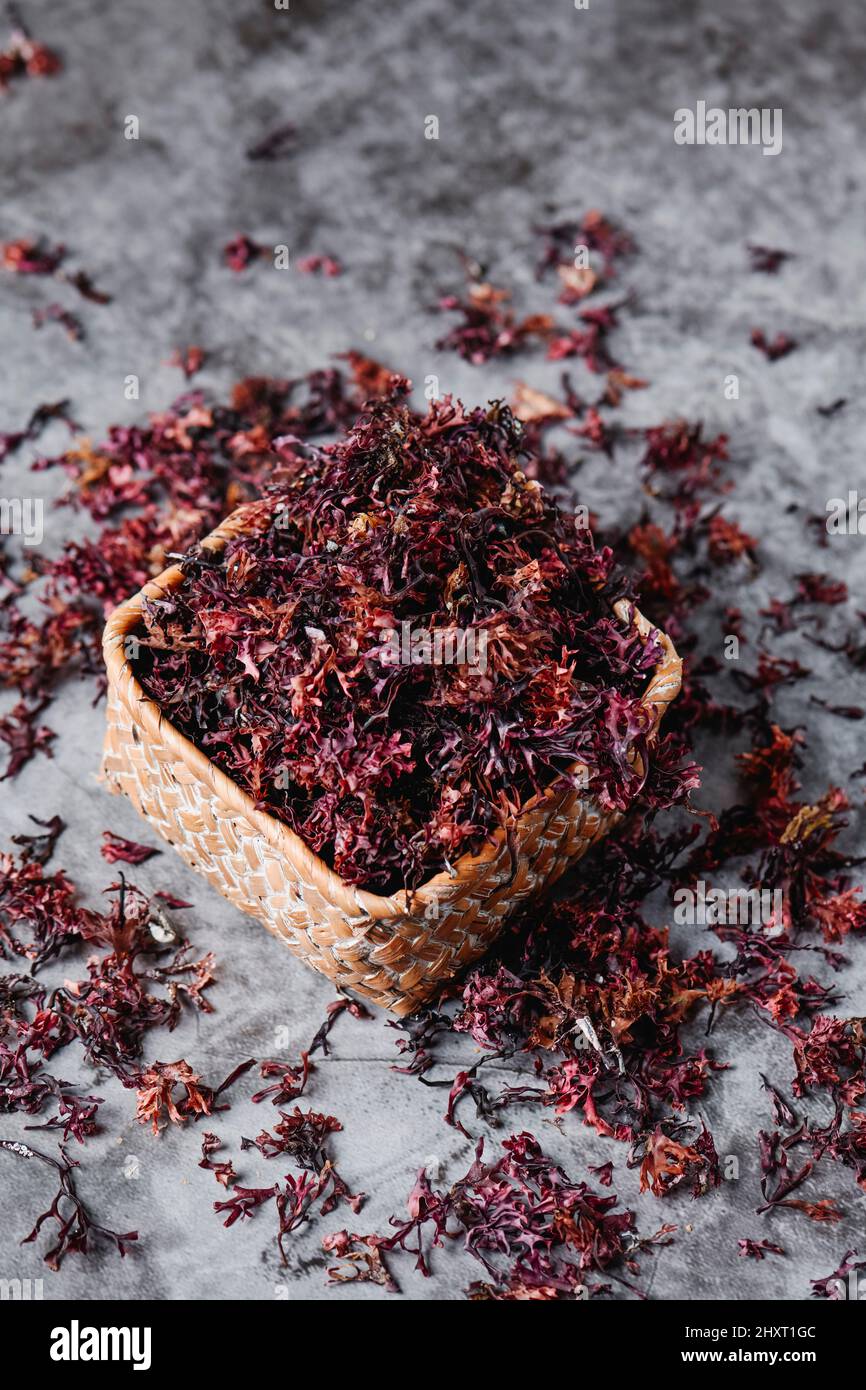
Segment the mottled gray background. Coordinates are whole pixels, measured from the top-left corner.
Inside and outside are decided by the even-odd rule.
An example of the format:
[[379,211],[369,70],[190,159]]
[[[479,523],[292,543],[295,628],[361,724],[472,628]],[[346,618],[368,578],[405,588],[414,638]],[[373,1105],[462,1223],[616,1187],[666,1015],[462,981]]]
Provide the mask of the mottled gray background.
[[[167,0],[110,5],[72,0],[25,7],[36,36],[63,52],[66,71],[54,81],[18,83],[0,103],[0,236],[58,239],[115,301],[101,309],[39,278],[1,278],[0,430],[20,427],[36,403],[68,395],[86,432],[98,441],[110,422],[135,420],[175,398],[184,382],[164,361],[178,344],[203,343],[210,359],[198,382],[220,393],[241,373],[298,374],[356,346],[421,380],[430,372],[471,403],[510,392],[517,377],[556,390],[558,369],[533,357],[474,369],[431,347],[444,325],[427,311],[439,292],[460,287],[459,247],[479,259],[527,312],[551,308],[553,286],[535,286],[533,222],[598,206],[634,232],[642,252],[622,273],[638,300],[614,339],[618,357],[653,384],[626,401],[625,420],[646,426],[680,411],[730,433],[736,496],[728,510],[758,537],[764,570],[746,591],[741,570],[717,597],[752,612],[771,593],[790,593],[794,571],[828,568],[845,577],[863,606],[864,541],[844,537],[815,552],[803,519],[864,480],[862,380],[866,263],[863,229],[863,14],[858,0],[627,4],[596,0],[582,13],[568,0],[531,4],[421,0],[403,6],[293,0],[287,14],[260,0]],[[16,1245],[49,1193],[48,1177],[0,1154],[0,1277],[46,1277],[46,1296],[365,1299],[387,1297],[375,1287],[327,1289],[320,1235],[348,1222],[342,1209],[294,1239],[288,1272],[278,1266],[270,1211],[226,1232],[210,1208],[222,1190],[197,1165],[201,1128],[154,1137],[133,1122],[132,1097],[112,1081],[86,1077],[105,1104],[106,1131],[85,1149],[79,1187],[108,1225],[140,1228],[141,1246],[128,1258],[69,1259],[58,1277],[45,1273],[37,1249]],[[770,1120],[757,1071],[787,1083],[791,1068],[788,1044],[746,1016],[720,1030],[716,1048],[731,1064],[702,1109],[723,1153],[738,1156],[741,1177],[707,1200],[639,1198],[623,1152],[569,1117],[558,1132],[548,1111],[512,1111],[512,1128],[532,1128],[575,1174],[612,1156],[616,1188],[649,1232],[664,1220],[686,1223],[675,1244],[645,1263],[652,1298],[801,1298],[861,1236],[864,1202],[849,1173],[828,1171],[817,1195],[840,1197],[846,1225],[818,1228],[795,1215],[761,1223],[754,1132]],[[186,1056],[213,1082],[244,1055],[295,1055],[319,1024],[333,991],[166,853],[133,874],[138,883],[195,899],[188,930],[199,951],[214,949],[220,962],[215,1013],[150,1040],[160,1060]],[[319,1059],[308,1102],[343,1119],[333,1149],[349,1183],[371,1195],[350,1229],[375,1230],[403,1208],[417,1168],[435,1155],[451,1178],[466,1170],[471,1145],[441,1121],[445,1096],[393,1071],[395,1036],[382,1018],[337,1023],[331,1058]],[[85,685],[70,686],[49,717],[58,734],[53,761],[37,758],[0,798],[3,842],[29,812],[70,821],[57,856],[93,899],[113,876],[96,849],[103,828],[146,839],[137,815],[96,783],[103,716]],[[811,728],[806,792],[840,781],[862,803],[862,729],[806,707],[823,677],[840,703],[859,696],[849,666],[791,641],[778,649],[818,663],[819,676],[779,696],[779,718]],[[674,108],[703,98],[711,104],[783,107],[785,149],[776,159],[749,148],[676,148],[672,138]],[[346,263],[343,279],[325,280],[259,267],[238,278],[221,265],[221,246],[239,230],[300,255],[330,251]],[[635,518],[642,506],[631,464],[591,455],[580,477],[581,497],[608,520]],[[453,1299],[481,1269],[452,1248],[434,1253],[431,1281],[398,1267],[406,1295]],[[244,148],[286,119],[299,127],[296,153],[272,165],[246,162]],[[56,296],[82,315],[89,339],[72,344],[55,324],[34,333],[30,309]],[[4,465],[4,492],[56,496],[59,476],[26,473],[32,448]],[[275,1114],[241,1102],[212,1125],[232,1148]],[[747,273],[746,240],[783,246],[798,254],[775,279]],[[771,366],[747,342],[753,324],[794,334],[801,350]],[[853,945],[842,1010],[866,1013],[864,949]],[[702,804],[729,796],[730,747],[711,751]],[[777,1238],[791,1253],[762,1265],[736,1258],[738,1237]],[[241,1158],[236,1164],[246,1184],[272,1183],[276,1166]],[[76,523],[65,509],[49,515],[47,546],[62,544]],[[825,422],[814,406],[847,395],[847,409]],[[141,376],[141,402],[123,400],[125,374]],[[724,401],[722,379],[739,373],[741,400]],[[123,140],[125,115],[140,117],[141,141]],[[423,139],[424,116],[439,116],[440,141]],[[60,425],[43,438],[46,453],[65,445]],[[23,1121],[9,1117],[1,1133],[19,1137]],[[465,1040],[451,1055],[467,1062],[476,1054]],[[70,1054],[51,1069],[76,1076]],[[141,1176],[122,1175],[131,1155]]]

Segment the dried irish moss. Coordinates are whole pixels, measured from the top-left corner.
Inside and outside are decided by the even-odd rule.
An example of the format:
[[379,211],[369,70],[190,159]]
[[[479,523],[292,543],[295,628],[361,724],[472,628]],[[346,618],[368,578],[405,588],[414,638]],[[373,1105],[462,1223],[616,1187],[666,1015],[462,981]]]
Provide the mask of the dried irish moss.
[[639,698],[661,653],[657,639],[644,640],[615,619],[611,606],[625,592],[608,549],[597,549],[585,524],[556,506],[528,475],[520,425],[503,405],[470,411],[446,399],[420,419],[399,402],[403,383],[396,379],[389,399],[372,402],[340,441],[318,449],[293,437],[273,439],[279,481],[248,512],[255,534],[233,539],[221,555],[197,546],[182,559],[183,586],[146,604],[137,668],[142,684],[174,724],[266,809],[287,823],[347,880],[384,890],[417,885],[511,822],[534,794],[568,777],[576,759],[587,765],[590,789],[607,808],[626,809],[643,785],[628,757],[629,746],[644,748],[650,720]]

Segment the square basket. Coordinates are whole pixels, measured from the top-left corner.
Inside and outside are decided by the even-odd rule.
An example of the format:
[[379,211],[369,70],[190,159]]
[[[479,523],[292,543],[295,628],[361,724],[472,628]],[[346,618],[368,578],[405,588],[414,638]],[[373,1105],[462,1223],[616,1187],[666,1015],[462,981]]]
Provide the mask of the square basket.
[[[112,613],[104,632],[103,651],[108,673],[107,727],[102,774],[111,790],[126,793],[138,810],[191,867],[204,875],[231,903],[257,918],[294,953],[343,989],[351,990],[400,1016],[411,1014],[457,972],[486,953],[511,911],[574,863],[621,818],[619,813],[602,811],[592,796],[576,787],[552,789],[528,802],[508,837],[500,830],[476,855],[462,855],[451,872],[438,873],[408,896],[404,889],[385,897],[344,882],[281,821],[258,809],[249,795],[218,768],[164,717],[139,684],[127,657],[128,639],[139,625],[143,598],[159,598],[183,581],[183,570],[173,565]],[[664,652],[643,696],[653,740],[665,710],[681,688],[681,664],[670,640],[623,600],[613,609],[623,625],[632,621],[643,638],[655,633]],[[243,506],[201,543],[215,552],[250,527]]]

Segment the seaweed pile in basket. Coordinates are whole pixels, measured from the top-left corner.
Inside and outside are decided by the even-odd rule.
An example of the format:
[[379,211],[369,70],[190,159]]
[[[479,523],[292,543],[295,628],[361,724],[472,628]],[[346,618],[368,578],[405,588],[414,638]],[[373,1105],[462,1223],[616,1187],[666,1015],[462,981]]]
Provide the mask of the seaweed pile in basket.
[[[865,1261],[836,1224],[854,1215],[866,1187],[866,1029],[840,988],[849,959],[862,945],[866,908],[852,872],[861,862],[844,844],[859,810],[866,766],[823,765],[830,745],[807,735],[807,713],[815,705],[836,721],[863,721],[864,710],[848,701],[865,666],[862,634],[844,582],[832,574],[832,530],[824,517],[793,506],[796,569],[769,597],[757,583],[765,552],[781,571],[788,555],[772,535],[759,541],[738,524],[726,440],[682,419],[629,429],[618,412],[624,394],[646,385],[611,356],[619,304],[582,304],[604,290],[628,244],[598,213],[545,229],[540,277],[558,275],[568,324],[545,313],[518,320],[502,290],[474,283],[463,305],[453,295],[440,308],[464,317],[442,344],[473,363],[546,346],[546,357],[582,371],[576,384],[567,374],[557,396],[521,384],[514,399],[524,421],[527,474],[563,482],[572,473],[559,451],[544,447],[549,425],[568,423],[584,449],[613,458],[636,505],[602,535],[618,560],[635,573],[635,599],[690,660],[664,743],[653,753],[651,783],[605,844],[604,856],[588,856],[556,901],[520,913],[493,954],[406,1022],[390,1023],[400,1053],[396,1070],[441,1092],[443,1117],[464,1151],[448,1172],[420,1148],[407,1161],[405,1209],[387,1227],[338,1228],[348,1206],[354,1219],[362,1197],[349,1191],[328,1156],[361,1168],[363,1151],[334,1115],[319,1113],[338,1081],[314,1059],[337,1017],[366,1017],[363,1006],[336,999],[311,1043],[297,1057],[282,1045],[262,1060],[251,1102],[272,1104],[280,1117],[234,1152],[208,1131],[187,1157],[220,1185],[220,1201],[209,1201],[227,1227],[251,1219],[276,1236],[284,1261],[287,1238],[312,1218],[333,1218],[321,1241],[321,1276],[394,1288],[412,1261],[425,1274],[457,1242],[483,1266],[484,1279],[466,1291],[474,1299],[572,1299],[611,1292],[613,1280],[637,1290],[637,1256],[671,1240],[673,1224],[642,1237],[626,1203],[638,1190],[659,1200],[687,1233],[723,1201],[732,1157],[741,1161],[739,1218],[704,1218],[747,1275],[796,1251],[807,1231],[831,1273],[812,1280],[812,1293],[840,1299]],[[213,959],[190,960],[181,941],[164,953],[164,913],[187,905],[155,892],[113,885],[105,913],[81,907],[72,880],[45,868],[61,826],[57,818],[15,838],[21,852],[0,862],[0,1108],[16,1136],[0,1140],[31,1174],[53,1166],[60,1189],[27,1240],[56,1225],[55,1243],[44,1254],[52,1268],[108,1239],[122,1252],[134,1237],[101,1227],[84,1206],[72,1169],[78,1165],[33,1149],[18,1133],[36,1127],[88,1147],[102,1127],[100,1095],[122,1085],[139,1090],[138,1118],[149,1127],[191,1124],[222,1111],[228,1086],[242,1082],[247,1061],[218,1084],[204,1083],[188,1061],[156,1062],[184,1004],[206,1011]],[[228,401],[191,391],[144,426],[115,426],[99,448],[80,438],[60,461],[74,483],[66,504],[87,510],[98,535],[67,542],[57,558],[5,563],[0,676],[19,702],[0,719],[0,737],[10,746],[6,777],[52,751],[53,730],[41,721],[59,681],[72,670],[99,677],[98,638],[104,614],[186,550],[238,504],[272,485],[297,485],[319,436],[341,434],[352,424],[363,399],[392,391],[391,373],[357,354],[348,354],[355,385],[330,368],[293,381],[243,380]],[[766,921],[708,921],[691,927],[692,943],[668,933],[673,913],[666,898],[701,879],[771,890],[774,912]],[[679,800],[694,770],[676,771],[680,738],[732,775],[703,824],[675,815],[649,827],[644,807]],[[64,400],[37,405],[20,429],[0,437],[0,456],[9,456],[58,420],[78,430]],[[763,1085],[765,1119],[758,1133],[743,1132],[727,1067]],[[585,1135],[591,1181],[573,1180],[544,1150]],[[140,863],[146,881],[148,849],[114,837],[104,855],[112,862]],[[77,1051],[94,1071],[94,1081],[76,1085],[58,1074]],[[589,274],[571,264],[571,248],[584,241],[603,263]],[[788,254],[763,247],[752,271],[775,273]],[[845,398],[814,405],[826,423],[846,409]],[[725,1024],[735,1015],[763,1031],[739,1030],[737,1053]],[[44,612],[25,607],[28,592],[42,585]],[[483,1139],[504,1125],[509,1137],[486,1153]],[[36,973],[57,969],[54,989]],[[74,956],[87,952],[86,978]]]
[[274,441],[279,479],[263,502],[247,508],[246,533],[231,539],[220,553],[198,545],[182,558],[183,582],[145,601],[135,672],[164,715],[263,807],[284,820],[347,881],[387,889],[418,884],[514,821],[532,796],[579,778],[604,810],[626,811],[644,785],[651,714],[640,698],[663,651],[655,633],[646,638],[612,612],[625,587],[609,549],[596,548],[584,518],[559,508],[527,473],[522,427],[505,405],[469,410],[447,398],[419,417],[400,402],[406,384],[395,376],[388,399],[371,402],[343,439],[322,448],[299,447],[297,440]]

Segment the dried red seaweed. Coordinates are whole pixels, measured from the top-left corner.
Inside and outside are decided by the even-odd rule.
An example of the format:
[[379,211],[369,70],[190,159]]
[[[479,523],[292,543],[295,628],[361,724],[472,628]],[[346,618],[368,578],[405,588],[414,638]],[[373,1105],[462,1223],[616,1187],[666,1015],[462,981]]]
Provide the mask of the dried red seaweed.
[[11,81],[21,78],[53,77],[62,69],[62,60],[56,52],[33,38],[14,4],[7,4],[6,9],[12,25],[12,32],[6,46],[0,50],[0,94],[5,91]]
[[759,1262],[764,1260],[768,1254],[776,1254],[781,1256],[786,1253],[783,1248],[764,1239],[758,1240],[746,1238],[741,1238],[738,1242],[738,1255],[743,1258],[752,1258]]
[[34,327],[38,329],[48,322],[56,322],[62,326],[71,341],[83,341],[85,334],[84,327],[79,318],[68,310],[61,304],[53,302],[44,307],[33,310],[32,319]]
[[22,443],[36,440],[51,421],[57,419],[66,424],[73,435],[80,429],[80,425],[67,413],[70,403],[67,398],[54,402],[41,404],[33,410],[28,421],[23,430],[4,433],[0,433],[0,462],[20,447]]
[[767,359],[772,362],[783,358],[798,346],[798,342],[783,332],[778,332],[772,340],[768,339],[763,330],[754,327],[751,333],[751,339],[752,345],[762,352]]
[[207,1132],[203,1135],[202,1144],[202,1156],[199,1166],[214,1172],[217,1182],[227,1189],[232,1187],[238,1180],[231,1160],[226,1161],[214,1162],[212,1156],[222,1145],[217,1135]]
[[812,1281],[812,1297],[834,1300],[845,1300],[849,1298],[850,1278],[852,1274],[858,1279],[857,1271],[866,1269],[866,1260],[856,1260],[852,1258],[859,1253],[856,1249],[851,1249],[844,1254],[837,1269],[832,1274]]
[[534,1136],[524,1131],[502,1143],[503,1155],[492,1163],[483,1162],[484,1141],[479,1141],[473,1163],[466,1174],[443,1193],[434,1189],[423,1169],[408,1200],[408,1218],[392,1217],[393,1235],[359,1236],[341,1232],[322,1241],[325,1249],[348,1263],[329,1271],[332,1281],[367,1280],[397,1289],[386,1260],[399,1250],[416,1255],[416,1268],[426,1275],[430,1272],[424,1240],[429,1227],[434,1247],[456,1239],[483,1266],[488,1279],[471,1284],[466,1292],[470,1300],[581,1300],[610,1292],[609,1278],[642,1296],[633,1279],[639,1272],[638,1254],[670,1242],[674,1226],[664,1225],[649,1239],[638,1236],[633,1211],[617,1210],[618,1197],[597,1195],[586,1183],[572,1181],[560,1166],[546,1156]]
[[[54,818],[45,837],[20,837],[25,844],[19,863],[9,856],[0,857],[0,956],[30,959],[34,971],[78,944],[108,947],[107,955],[89,957],[86,980],[68,980],[50,992],[41,986],[22,991],[15,981],[21,977],[7,977],[0,993],[0,1071],[3,1075],[3,1108],[40,1114],[47,1104],[55,1104],[58,1112],[47,1121],[81,1142],[95,1130],[96,1097],[79,1097],[74,1088],[44,1072],[41,1061],[76,1040],[92,1064],[110,1069],[126,1087],[140,1084],[143,1038],[154,1027],[174,1028],[184,1001],[203,1012],[211,1009],[204,994],[213,978],[213,956],[189,960],[189,945],[167,928],[162,909],[128,884],[115,885],[110,910],[105,914],[77,905],[75,887],[60,869],[49,875],[43,866],[59,830]],[[29,1018],[21,1005],[29,1000],[35,1004],[35,1014]],[[16,1040],[13,1048],[4,1039],[14,1024]],[[229,1085],[207,1093],[211,1100]]]
[[[589,786],[604,806],[625,810],[644,784],[624,753],[644,747],[649,723],[639,696],[661,649],[618,626],[611,605],[624,591],[606,550],[597,550],[587,529],[548,500],[521,470],[521,432],[504,406],[470,412],[446,399],[421,419],[387,400],[371,403],[344,440],[293,461],[288,487],[276,488],[248,514],[252,534],[230,541],[221,557],[194,550],[182,560],[186,582],[168,598],[146,602],[135,666],[140,681],[176,726],[350,880],[384,886],[414,883],[482,842],[546,785],[569,778],[576,759],[589,768]],[[486,648],[486,662],[387,659],[387,634],[419,629],[430,648],[436,631],[467,631]],[[649,801],[666,804],[657,786]]]
[[750,257],[750,269],[754,272],[769,274],[776,274],[781,266],[788,260],[792,258],[793,253],[779,249],[750,243],[746,246]]
[[[833,1224],[842,1214],[838,1203],[809,1191],[829,1163],[843,1164],[866,1191],[866,1077],[862,1020],[833,1015],[834,988],[798,966],[804,960],[839,971],[846,938],[866,928],[866,908],[849,873],[858,861],[835,846],[846,827],[846,800],[836,788],[802,802],[796,777],[808,754],[805,731],[782,726],[772,707],[778,692],[812,675],[792,651],[768,648],[767,635],[801,634],[862,670],[865,650],[856,625],[836,643],[819,631],[814,605],[841,609],[848,597],[845,583],[815,570],[796,574],[794,595],[771,597],[756,639],[747,589],[722,616],[722,632],[755,644],[750,666],[727,669],[735,704],[723,702],[724,671],[699,612],[727,564],[745,586],[761,564],[760,548],[718,499],[729,491],[726,438],[683,420],[647,429],[639,471],[647,501],[636,523],[604,535],[605,577],[614,558],[639,572],[634,589],[645,612],[672,634],[691,661],[636,809],[554,902],[511,921],[497,952],[433,1006],[398,1026],[402,1069],[444,1090],[447,1121],[467,1134],[467,1111],[494,1126],[517,1104],[577,1113],[604,1137],[628,1143],[644,1189],[667,1201],[679,1191],[703,1198],[719,1183],[719,1164],[711,1134],[693,1121],[694,1108],[723,1065],[689,1026],[698,1018],[713,1037],[732,1010],[747,1010],[791,1042],[791,1077],[767,1085],[775,1127],[759,1137],[764,1215],[788,1231],[800,1220]],[[96,674],[101,615],[232,510],[274,484],[291,492],[321,461],[309,438],[348,430],[364,396],[389,400],[401,379],[358,353],[347,355],[355,388],[332,368],[294,382],[253,379],[240,383],[225,406],[192,391],[145,427],[115,429],[98,450],[83,440],[61,460],[74,485],[68,504],[87,510],[101,528],[97,539],[68,545],[59,560],[35,564],[47,587],[44,622],[21,616],[11,575],[1,648],[4,682],[25,697],[29,728],[60,677],[74,667]],[[203,1009],[213,961],[188,962],[185,953],[144,964],[158,919],[154,902],[123,889],[108,914],[83,912],[66,877],[41,872],[57,835],[21,836],[23,864],[4,863],[0,911],[0,950],[40,965],[82,941],[110,948],[78,983],[51,994],[25,975],[0,978],[0,1098],[81,1141],[94,1131],[98,1101],[44,1071],[44,1060],[73,1040],[130,1086],[142,1080],[141,1043],[153,1026],[173,1027],[182,999]],[[385,1261],[401,1247],[421,1250],[421,1229],[475,1243],[492,1270],[468,1295],[480,1299],[574,1298],[604,1290],[559,1264],[584,1263],[583,1239],[611,1240],[614,1275],[636,1252],[629,1229],[620,1251],[589,1192],[571,1208],[573,1188],[517,1136],[511,1139],[514,1172],[477,1162],[447,1193],[435,1192],[423,1175],[392,1237],[335,1233],[322,1244],[342,1262],[331,1275],[393,1286]],[[566,460],[538,447],[544,428],[570,416],[585,445],[611,452],[637,437],[606,414],[643,381],[614,367],[608,340],[622,305],[584,305],[630,247],[605,220],[547,228],[541,271],[555,271],[565,306],[581,305],[579,325],[561,329],[546,313],[520,318],[475,267],[468,299],[443,301],[463,318],[442,344],[477,362],[541,343],[550,357],[581,357],[589,370],[606,374],[601,396],[588,405],[563,377],[562,402],[524,384],[520,397],[526,427],[515,455],[525,476],[566,479]],[[289,1152],[310,1169],[271,1188],[234,1188],[223,1209],[229,1224],[274,1199],[282,1242],[316,1210],[346,1198],[323,1147],[338,1120],[295,1108],[248,1145],[269,1156]],[[699,872],[781,892],[783,909],[759,925],[708,924],[724,951],[675,952],[645,897],[661,886],[692,882]],[[693,765],[677,770],[691,736],[748,739],[736,763],[738,798],[705,823],[659,832],[638,818],[679,802],[698,777]],[[349,1001],[339,999],[300,1062],[263,1062],[264,1087],[252,1099],[287,1107],[306,1091],[314,1052]],[[339,500],[365,552],[377,552],[379,495],[356,497],[357,454]],[[22,273],[52,274],[86,291],[89,279],[65,275],[62,248],[12,242],[5,262]],[[437,1045],[448,1033],[480,1045],[483,1054],[438,1074]],[[566,1220],[551,1233],[537,1198],[565,1190],[564,1212],[581,1211],[577,1247]],[[150,1118],[172,1103],[181,1119],[202,1109],[153,1075]],[[813,1282],[816,1296],[835,1298],[860,1265],[849,1251],[834,1274]],[[483,596],[496,628],[502,594],[464,559],[474,600]],[[56,407],[40,407],[24,431],[0,438],[0,454],[37,435]],[[362,763],[367,744],[330,745],[338,777]],[[502,1058],[528,1067],[530,1084],[490,1085]],[[236,270],[270,250],[241,237],[227,251]],[[211,599],[220,571],[197,556],[187,563]],[[754,247],[754,269],[774,274],[788,253]],[[757,329],[754,343],[773,360],[795,346],[784,334],[771,342]],[[471,439],[476,416],[463,412],[447,419],[452,438]],[[532,701],[538,712],[557,704],[561,672]],[[739,1253],[757,1260],[783,1246],[744,1238]],[[212,1161],[212,1136],[206,1136],[202,1161],[231,1185],[234,1167]],[[809,702],[853,719],[861,711],[811,695]],[[187,1070],[205,1112],[217,1096]],[[472,803],[448,817],[449,832],[476,816]],[[505,602],[531,603],[534,573]],[[336,696],[346,664],[326,672],[328,698]],[[252,547],[241,544],[231,557],[242,580]],[[271,660],[251,644],[242,658],[261,670]],[[408,559],[391,588],[418,582]],[[593,255],[589,270],[572,259],[581,240]],[[611,1162],[593,1169],[604,1188],[612,1182]],[[23,752],[38,738],[23,730],[12,739]],[[508,1225],[504,1238],[495,1220],[499,1199]],[[382,442],[370,428],[362,441],[374,451]],[[157,615],[179,637],[176,614]],[[316,668],[307,701],[316,714]],[[309,625],[329,632],[320,612]],[[845,401],[818,408],[833,415]]]
[[287,122],[270,131],[246,149],[246,158],[253,162],[274,160],[293,150],[295,146],[297,135],[297,128],[292,124]]
[[0,717],[0,738],[9,748],[9,760],[5,770],[0,777],[0,782],[12,778],[39,752],[53,757],[52,744],[56,736],[52,729],[36,722],[48,701],[41,701],[35,705],[29,705],[22,699],[8,712]]
[[443,296],[435,307],[441,312],[458,312],[463,319],[436,343],[439,349],[455,351],[464,360],[477,365],[494,358],[513,354],[535,339],[547,341],[555,325],[550,315],[536,314],[518,320],[508,306],[509,292],[483,281],[471,280],[465,301],[455,294]]
[[169,360],[169,365],[176,366],[182,370],[188,381],[201,370],[206,360],[206,353],[202,347],[195,345],[190,345],[183,349],[177,348]]
[[145,862],[152,857],[161,853],[159,849],[141,844],[124,838],[106,829],[103,833],[103,843],[100,847],[101,855],[110,863],[123,862],[135,865]]
[[59,1188],[49,1208],[37,1220],[30,1234],[25,1237],[21,1244],[35,1242],[47,1220],[56,1222],[56,1243],[42,1256],[47,1266],[56,1273],[68,1253],[88,1254],[94,1238],[113,1244],[121,1256],[125,1256],[128,1246],[138,1240],[138,1233],[134,1231],[120,1234],[95,1222],[79,1195],[73,1181],[73,1173],[78,1164],[73,1160],[69,1160],[61,1146],[58,1150],[61,1158],[57,1159],[18,1141],[0,1139],[0,1149],[27,1159],[35,1159],[55,1169],[59,1176]]
[[65,257],[66,249],[61,243],[52,247],[41,238],[37,239],[24,238],[0,244],[0,258],[3,268],[17,274],[54,275]]
[[256,242],[248,236],[243,234],[239,234],[223,247],[223,256],[224,264],[234,272],[239,273],[246,269],[252,262],[268,254],[269,248]]
[[571,303],[576,287],[562,274],[582,267],[575,265],[579,246],[595,253],[601,261],[604,277],[615,276],[617,260],[632,254],[636,247],[630,235],[616,226],[599,211],[592,209],[578,221],[565,220],[552,224],[534,228],[544,242],[537,268],[538,278],[542,278],[550,268],[556,269],[564,283],[562,302]]
[[[205,1085],[184,1059],[171,1063],[154,1062],[137,1076],[138,1101],[136,1116],[140,1123],[150,1123],[154,1134],[158,1134],[163,1113],[170,1123],[180,1125],[187,1120],[210,1115],[226,1106],[216,1106],[216,1101],[235,1081],[255,1064],[255,1059],[249,1059],[237,1067],[215,1089]],[[175,1093],[175,1087],[183,1087],[183,1094],[178,1098]]]
[[57,840],[67,826],[57,814],[45,821],[29,814],[28,819],[34,824],[42,827],[42,831],[32,835],[17,834],[11,837],[13,843],[22,848],[21,858],[23,862],[35,861],[41,865],[46,864],[52,857]]
[[335,278],[343,275],[343,267],[341,262],[336,258],[330,255],[314,254],[302,258],[297,261],[296,267],[299,272],[305,274],[322,274],[328,278]]

